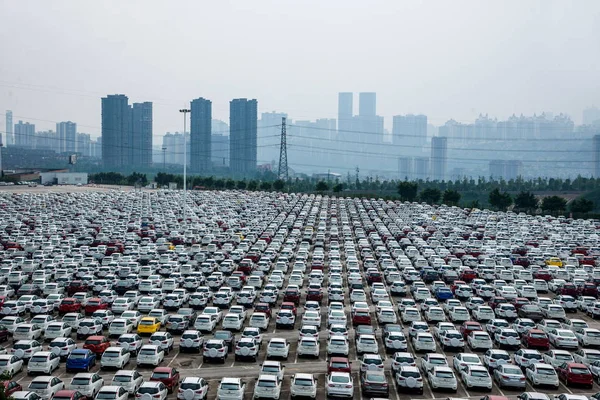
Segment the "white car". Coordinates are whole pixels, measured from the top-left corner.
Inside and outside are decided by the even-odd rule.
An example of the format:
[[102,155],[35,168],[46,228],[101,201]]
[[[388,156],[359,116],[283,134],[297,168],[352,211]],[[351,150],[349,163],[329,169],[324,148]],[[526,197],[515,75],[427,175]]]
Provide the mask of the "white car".
[[249,325],[251,327],[259,328],[265,331],[268,327],[269,323],[269,318],[266,313],[259,312],[255,312],[250,316]]
[[449,329],[443,331],[440,335],[439,339],[441,344],[444,351],[449,348],[458,349],[463,350],[465,345],[464,339],[462,334],[457,330],[453,329]]
[[432,334],[424,332],[423,333],[419,333],[414,337],[412,339],[412,344],[416,352],[417,351],[430,351],[435,352],[437,348],[436,349],[436,344]]
[[349,352],[349,346],[348,339],[343,336],[332,336],[328,339],[327,346],[327,351],[328,355],[343,355],[348,356]]
[[243,328],[244,320],[242,315],[235,313],[229,313],[225,315],[222,324],[222,328],[226,330],[239,331]]
[[245,358],[250,358],[254,363],[258,357],[259,347],[254,339],[245,337],[240,339],[236,344],[235,353],[235,361]]
[[117,386],[103,386],[98,393],[96,397],[97,400],[103,399],[120,400],[127,400],[129,393],[123,387]]
[[39,351],[43,351],[42,346],[38,341],[34,340],[20,340],[13,344],[13,347],[9,350],[9,354],[15,355],[17,357],[24,360],[29,360],[33,354]]
[[565,350],[554,350],[554,349],[547,352],[543,355],[543,361],[549,365],[554,366],[552,367],[557,368],[564,363],[575,362],[573,354]]
[[543,363],[544,361],[542,354],[541,355],[539,351],[530,349],[524,349],[520,348],[514,355],[514,360],[515,364],[522,368],[525,368],[532,364],[537,363]]
[[436,353],[429,353],[424,355],[421,359],[420,365],[422,370],[426,373],[436,367],[449,367],[447,360],[444,354]]
[[44,373],[48,375],[51,375],[53,371],[59,368],[60,360],[60,356],[50,351],[41,351],[34,353],[32,357],[31,357],[27,366],[27,370],[28,374],[40,373]]
[[113,386],[119,386],[124,388],[130,395],[134,395],[137,391],[144,381],[143,376],[136,370],[119,370],[114,375],[110,384]]
[[379,354],[375,354],[365,353],[359,359],[360,367],[360,371],[363,372],[369,370],[379,370],[384,371],[384,362]]
[[600,346],[600,330],[593,328],[585,328],[578,332],[574,332],[579,342],[583,347],[594,346]]
[[254,399],[265,398],[279,399],[281,393],[282,381],[275,376],[271,375],[266,375],[262,374],[264,375],[259,375],[255,385],[253,397]]
[[421,321],[421,315],[419,311],[416,307],[407,307],[402,311],[401,316],[401,318],[402,322],[406,324],[407,323],[413,321]]
[[419,394],[423,395],[423,381],[422,376],[418,368],[410,366],[401,366],[395,376],[395,380],[398,387],[408,389],[412,391],[415,391]]
[[503,350],[495,349],[490,349],[485,352],[483,359],[483,364],[489,369],[494,369],[500,365],[510,363],[511,361],[510,355],[507,351]]
[[[302,318],[302,325],[310,325],[317,326],[319,329],[321,326],[321,315],[319,312],[310,310],[306,310],[303,315]],[[330,311],[330,315],[334,311]]]
[[[443,322],[447,320],[444,311],[441,307],[429,307],[427,311],[425,313],[425,320],[429,322]],[[405,312],[405,314],[408,310],[408,308]]]
[[123,369],[125,365],[129,364],[131,357],[131,353],[127,350],[122,347],[108,347],[104,352],[101,357],[101,369],[112,368]]
[[358,355],[365,353],[369,353],[378,354],[378,347],[377,341],[374,335],[364,334],[360,334],[356,339],[356,351]]
[[278,357],[282,358],[286,360],[288,359],[290,347],[290,343],[286,339],[282,338],[272,338],[269,342],[267,346],[266,354],[266,358],[269,359],[274,357]]
[[467,338],[467,343],[469,347],[473,350],[483,349],[486,350],[493,348],[493,343],[491,338],[487,332],[479,331],[472,331]]
[[472,318],[471,317],[467,308],[465,307],[460,306],[459,308],[458,306],[450,310],[449,315],[450,320],[455,323],[463,322],[468,321]]
[[331,372],[326,378],[326,395],[328,398],[333,397],[345,397],[352,398],[354,391],[354,385],[352,377],[349,373],[345,372]]
[[557,373],[555,369],[552,365],[541,363],[533,363],[528,366],[525,370],[526,379],[530,381],[532,386],[538,386],[542,385],[547,386],[553,386],[557,391],[559,388],[559,378]]
[[377,315],[378,322],[383,325],[388,324],[396,324],[397,322],[397,316],[393,308],[389,307],[391,308],[384,308],[380,309]]
[[143,345],[143,341],[141,337],[137,334],[132,333],[130,334],[124,334],[119,336],[116,343],[115,342],[116,346],[122,347],[128,351],[134,356],[136,356]]
[[119,336],[123,334],[127,334],[132,332],[134,327],[132,322],[130,320],[122,318],[115,318],[111,323],[108,330],[109,337]]
[[138,389],[136,393],[137,398],[144,399],[149,397],[144,395],[147,395],[151,396],[151,398],[159,400],[166,400],[168,394],[168,390],[163,382],[150,381],[148,382],[143,382]]
[[59,378],[52,376],[37,376],[30,382],[28,386],[28,390],[35,393],[43,399],[46,400],[52,399],[56,393],[60,390],[64,389],[64,384]]
[[158,366],[164,360],[165,354],[164,350],[160,346],[154,345],[143,345],[140,349],[138,353],[136,358],[136,362],[137,366],[149,365]]
[[103,329],[103,325],[100,321],[93,319],[89,318],[85,318],[79,322],[79,325],[77,329],[77,338],[81,340],[86,338],[89,336],[98,335],[102,335]]
[[10,379],[16,374],[22,371],[24,365],[24,361],[14,355],[5,354],[0,356],[0,374],[7,374]]
[[487,369],[480,365],[467,365],[460,368],[460,373],[461,379],[465,386],[470,389],[474,387],[483,388],[490,390],[492,389],[492,379]]
[[452,369],[448,367],[442,366],[436,366],[426,372],[427,379],[432,389],[432,390],[441,389],[449,389],[456,393],[458,384],[456,377]]
[[228,378],[226,377],[221,379],[217,391],[217,400],[231,400],[236,399],[243,400],[246,388],[246,384],[239,378]]
[[526,318],[518,318],[513,322],[512,327],[515,331],[521,335],[523,335],[530,331],[529,330],[537,328],[536,327],[536,325],[534,321],[530,319]]
[[217,317],[213,315],[199,314],[194,323],[194,329],[195,329],[201,332],[212,332],[216,329],[217,321]]
[[517,310],[513,304],[505,303],[498,305],[495,310],[495,313],[498,318],[502,318],[504,319],[511,320],[517,318]]
[[72,329],[67,323],[63,322],[53,322],[49,323],[44,332],[44,340],[52,340],[57,338],[70,337],[72,333]]
[[19,324],[16,328],[13,334],[13,341],[24,340],[34,340],[41,339],[42,335],[42,331],[41,327],[35,324]]
[[317,397],[317,380],[312,374],[302,373],[296,373],[291,379],[291,384],[290,391],[291,397],[305,396],[314,399]]
[[544,318],[549,319],[561,320],[565,320],[566,318],[566,314],[564,309],[562,306],[554,304],[549,304],[545,307],[542,307],[542,311]]
[[149,344],[154,344],[152,345],[160,346],[165,352],[167,354],[173,349],[174,345],[174,338],[169,332],[165,332],[157,331],[150,336],[149,340]]
[[473,316],[473,319],[480,322],[483,321],[488,321],[492,320],[496,317],[494,312],[492,308],[488,306],[479,306],[472,312]]
[[93,398],[100,390],[104,385],[104,380],[101,376],[96,373],[76,373],[72,378],[68,386],[68,390],[76,390],[80,392],[85,395]]
[[478,355],[471,353],[459,353],[454,355],[452,361],[452,365],[455,370],[459,373],[465,366],[476,365],[482,365],[481,361]]
[[572,348],[577,349],[579,344],[577,338],[573,332],[569,330],[563,329],[551,329],[548,333],[549,338],[549,342],[556,348]]
[[48,346],[48,350],[53,352],[54,354],[59,356],[60,358],[65,359],[71,354],[71,352],[77,348],[77,345],[75,341],[69,337],[61,337],[55,339],[50,342]]
[[513,329],[509,328],[503,328],[496,331],[494,335],[494,339],[500,348],[503,346],[510,347],[518,347],[521,345],[519,333]]
[[120,318],[126,319],[130,321],[133,325],[134,328],[137,328],[142,318],[142,314],[138,311],[137,310],[133,311],[126,311],[121,314]]
[[488,333],[493,337],[498,332],[503,329],[509,328],[510,327],[509,322],[503,319],[493,319],[487,323],[485,327]]
[[[302,337],[298,343],[297,352],[298,357],[303,356],[311,356],[317,358],[319,357],[320,347],[319,341],[313,337]],[[357,351],[358,354],[358,348]]]

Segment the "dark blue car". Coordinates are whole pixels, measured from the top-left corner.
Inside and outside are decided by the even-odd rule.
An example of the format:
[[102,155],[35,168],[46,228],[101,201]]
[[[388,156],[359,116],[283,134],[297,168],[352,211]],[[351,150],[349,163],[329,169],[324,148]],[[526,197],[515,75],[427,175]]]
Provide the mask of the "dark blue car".
[[91,350],[85,349],[75,349],[68,357],[66,363],[66,368],[67,372],[74,371],[84,371],[89,372],[96,364],[96,356]]
[[435,292],[435,298],[440,301],[448,300],[453,298],[453,294],[451,290],[449,288],[445,287],[438,287]]

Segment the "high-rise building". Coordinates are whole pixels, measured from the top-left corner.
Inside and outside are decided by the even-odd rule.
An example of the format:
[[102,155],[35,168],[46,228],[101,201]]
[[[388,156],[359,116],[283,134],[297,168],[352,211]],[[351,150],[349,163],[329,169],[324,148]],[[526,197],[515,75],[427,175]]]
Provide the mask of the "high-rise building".
[[423,115],[417,115],[410,114],[406,115],[398,115],[393,117],[392,138],[393,145],[406,146],[401,149],[402,154],[411,154],[425,146],[427,138],[427,116]]
[[342,92],[338,94],[338,137],[342,137],[347,136],[348,131],[352,131],[353,109],[353,92]]
[[257,162],[257,99],[252,99],[241,98],[232,100],[230,104],[230,171],[236,174],[247,175],[252,173],[256,170]]
[[59,147],[58,152],[63,153],[67,152],[70,153],[74,153],[78,150],[76,145],[77,133],[77,124],[70,121],[60,122],[56,124],[56,130],[58,137],[59,143]]
[[431,162],[432,180],[446,180],[447,155],[447,137],[433,137],[431,144]]
[[131,110],[131,133],[130,160],[130,164],[134,166],[150,166],[152,162],[153,120],[153,106],[152,102],[145,102],[141,103],[133,103]]
[[359,116],[364,117],[372,117],[376,116],[376,92],[360,92],[359,95]]
[[583,124],[586,125],[600,125],[600,109],[594,106],[591,107],[583,111]]
[[191,115],[190,118],[190,143],[191,147],[190,156],[190,167],[193,172],[202,172],[210,170],[211,166],[211,151],[212,129],[212,101],[202,98],[198,98],[190,102]]
[[413,176],[415,180],[426,180],[429,176],[429,157],[414,157],[414,172]]
[[113,168],[118,168],[128,166],[130,161],[130,149],[132,148],[131,137],[131,126],[130,107],[128,104],[128,97],[121,94],[115,94],[102,98],[102,132],[101,136],[102,140],[102,160],[105,166]]
[[600,135],[596,135],[594,136],[593,137],[593,151],[594,173],[594,177],[599,179],[600,175]]
[[[212,133],[211,144],[212,148],[211,155],[211,160],[214,167],[229,167],[229,125],[224,121],[213,119],[212,122]],[[257,147],[261,146],[260,130],[259,129],[258,143]],[[261,156],[257,157],[261,160]],[[260,121],[258,123],[260,127]]]
[[491,178],[496,179],[513,180],[520,176],[522,167],[522,162],[518,160],[490,160],[489,163],[489,173]]
[[35,124],[25,123],[19,121],[14,127],[15,145],[32,149],[35,148]]
[[82,133],[77,133],[76,138],[77,136],[76,145],[76,151],[82,155],[88,157],[92,155],[91,152],[91,143],[92,143],[90,134]]
[[11,146],[15,144],[15,141],[13,133],[13,114],[11,110],[7,110],[5,114],[6,122],[6,127],[5,140],[2,142],[4,146]]
[[399,157],[398,160],[398,171],[399,179],[402,180],[408,180],[412,179],[413,162],[413,158],[409,157]]

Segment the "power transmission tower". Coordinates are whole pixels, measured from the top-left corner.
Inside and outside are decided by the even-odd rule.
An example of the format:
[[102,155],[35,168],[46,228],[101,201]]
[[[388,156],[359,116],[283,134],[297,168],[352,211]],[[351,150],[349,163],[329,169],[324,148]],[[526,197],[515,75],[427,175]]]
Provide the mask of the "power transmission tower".
[[278,178],[286,182],[288,181],[288,169],[287,150],[286,127],[286,117],[282,117],[281,136],[280,152],[279,159]]
[[360,189],[359,172],[359,167],[357,166],[355,171],[356,187],[358,189]]

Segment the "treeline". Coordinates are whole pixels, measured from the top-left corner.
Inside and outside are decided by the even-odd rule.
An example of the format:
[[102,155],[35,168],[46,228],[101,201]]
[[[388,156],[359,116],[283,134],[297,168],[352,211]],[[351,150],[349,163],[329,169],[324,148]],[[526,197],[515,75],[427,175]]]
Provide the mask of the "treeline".
[[120,173],[114,172],[99,172],[101,173],[89,174],[88,180],[92,183],[99,184],[118,185],[133,186],[137,184],[144,186],[148,185],[148,179],[146,175],[141,173],[134,172],[129,175],[124,175]]

